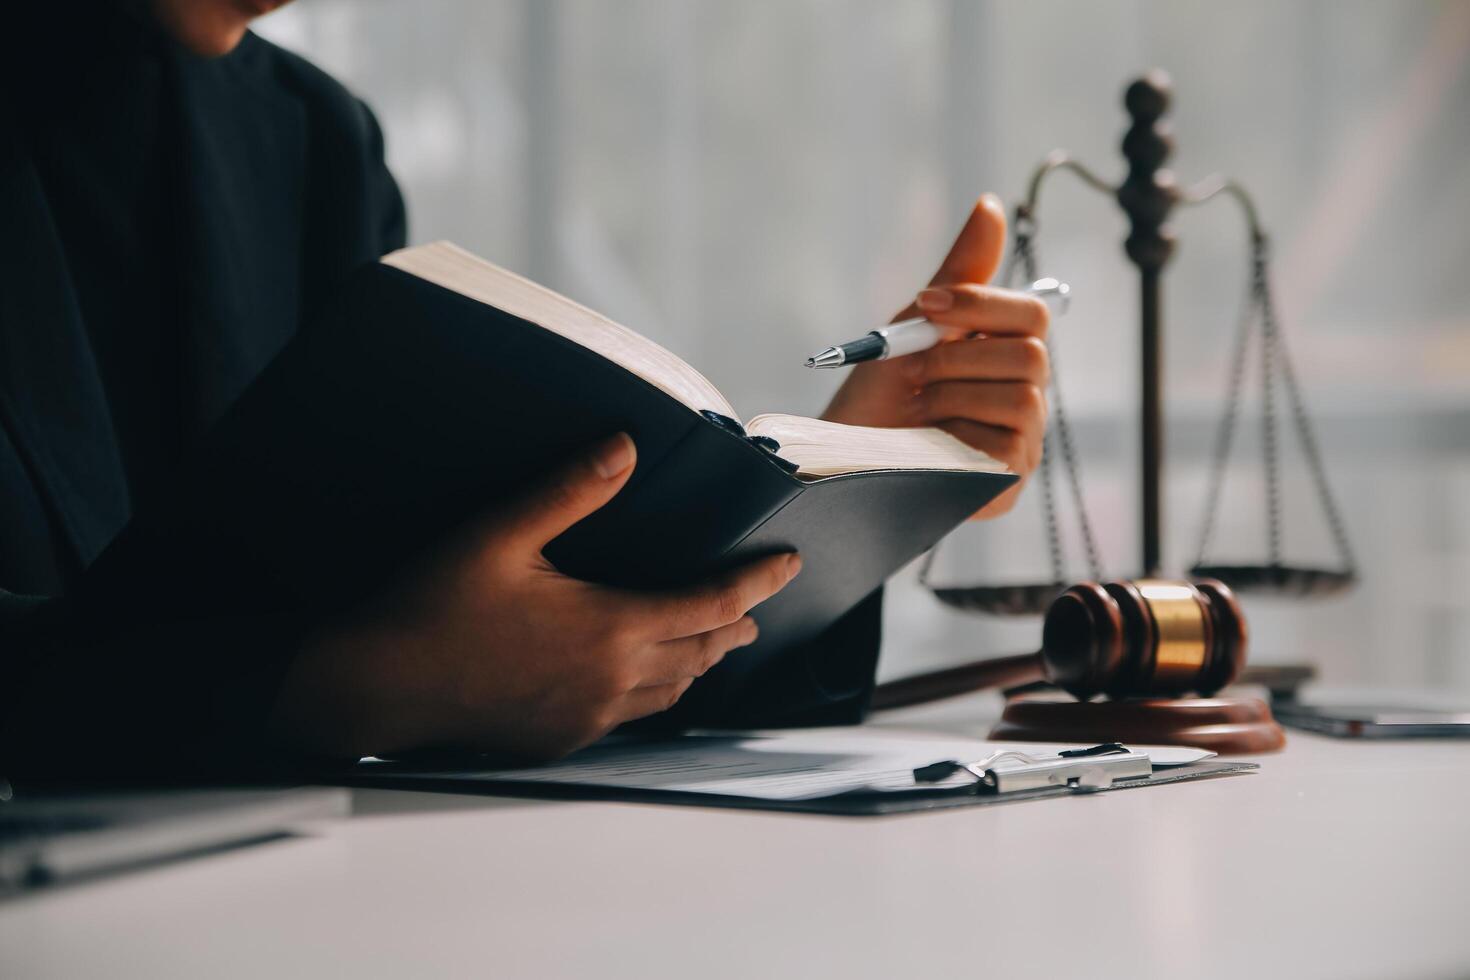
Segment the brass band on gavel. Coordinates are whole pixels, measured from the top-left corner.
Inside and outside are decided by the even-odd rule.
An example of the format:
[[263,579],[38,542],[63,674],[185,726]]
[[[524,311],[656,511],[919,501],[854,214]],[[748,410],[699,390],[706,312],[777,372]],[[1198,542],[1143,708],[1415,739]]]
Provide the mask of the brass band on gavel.
[[1052,603],[1044,623],[1041,657],[1047,678],[1082,700],[1102,693],[1113,697],[1170,695],[1194,691],[1209,694],[1231,682],[1245,665],[1247,635],[1244,617],[1230,589],[1218,581],[1202,580],[1195,583],[1156,579],[1104,583],[1084,582],[1069,588]]

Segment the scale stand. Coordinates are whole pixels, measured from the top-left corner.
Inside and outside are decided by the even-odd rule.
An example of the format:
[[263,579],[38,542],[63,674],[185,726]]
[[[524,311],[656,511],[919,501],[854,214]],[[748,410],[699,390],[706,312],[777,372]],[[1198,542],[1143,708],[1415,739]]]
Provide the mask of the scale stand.
[[[1002,283],[1012,286],[1019,271],[1030,281],[1037,277],[1035,242],[1040,187],[1050,173],[1067,170],[1114,199],[1131,223],[1124,250],[1140,274],[1141,391],[1140,554],[1143,579],[1159,578],[1163,569],[1162,486],[1164,436],[1161,279],[1176,242],[1167,221],[1176,206],[1199,205],[1222,195],[1241,206],[1250,231],[1251,283],[1232,366],[1225,410],[1219,427],[1211,482],[1193,577],[1219,579],[1237,591],[1317,596],[1344,591],[1357,581],[1354,559],[1275,315],[1268,272],[1268,241],[1248,193],[1236,182],[1216,175],[1182,190],[1164,165],[1173,143],[1162,121],[1170,100],[1170,82],[1164,73],[1155,71],[1129,85],[1124,101],[1132,123],[1121,144],[1128,169],[1123,182],[1113,186],[1061,151],[1050,154],[1033,175],[1025,201],[1016,208],[1014,246]],[[1224,697],[1193,701],[1157,699],[1109,702],[1013,701],[996,735],[1011,738],[1091,737],[1106,723],[1112,739],[1126,730],[1132,740],[1206,745],[1225,751],[1261,751],[1281,745],[1282,738],[1264,703]],[[1240,406],[1255,325],[1259,324],[1269,553],[1265,563],[1229,565],[1209,562],[1207,555]],[[1002,615],[1041,614],[1067,585],[1055,498],[1054,459],[1059,449],[1069,480],[1091,575],[1097,582],[1105,579],[1081,490],[1077,455],[1054,370],[1051,394],[1053,421],[1039,473],[1053,573],[1052,582],[951,587],[930,582],[933,551],[921,567],[920,580],[945,604],[968,611]],[[1276,388],[1283,389],[1339,557],[1339,568],[1287,566],[1282,557],[1281,489]],[[875,693],[874,707],[889,707],[992,685],[999,676],[1016,682],[1040,678],[1035,654],[967,665],[885,685]]]
[[[1269,275],[1269,242],[1250,196],[1238,182],[1216,175],[1182,190],[1164,167],[1173,142],[1161,121],[1169,101],[1169,79],[1157,70],[1128,86],[1124,101],[1133,122],[1121,145],[1129,170],[1121,184],[1112,185],[1060,150],[1049,155],[1032,174],[1025,200],[1015,208],[1013,249],[1000,281],[1003,286],[1036,279],[1040,272],[1036,249],[1040,189],[1051,174],[1065,170],[1116,201],[1131,223],[1124,250],[1139,272],[1141,377],[1140,432],[1140,577],[1156,577],[1162,572],[1162,481],[1164,437],[1161,278],[1174,249],[1174,236],[1166,221],[1176,206],[1195,206],[1224,196],[1240,206],[1250,234],[1250,280],[1218,432],[1193,575],[1222,580],[1235,591],[1299,596],[1335,594],[1356,583],[1356,566],[1344,524],[1332,493],[1295,372],[1276,317]],[[945,605],[993,615],[1039,615],[1067,585],[1056,498],[1055,461],[1059,454],[1068,480],[1091,579],[1102,581],[1105,576],[1082,491],[1078,458],[1055,365],[1056,329],[1048,341],[1054,360],[1050,394],[1052,415],[1039,474],[1052,572],[1051,582],[949,586],[931,582],[932,551],[921,569],[921,580]],[[1267,561],[1253,564],[1220,564],[1208,557],[1247,376],[1247,362],[1258,327],[1267,525]],[[1337,568],[1293,566],[1283,560],[1278,389],[1284,396],[1339,558]]]

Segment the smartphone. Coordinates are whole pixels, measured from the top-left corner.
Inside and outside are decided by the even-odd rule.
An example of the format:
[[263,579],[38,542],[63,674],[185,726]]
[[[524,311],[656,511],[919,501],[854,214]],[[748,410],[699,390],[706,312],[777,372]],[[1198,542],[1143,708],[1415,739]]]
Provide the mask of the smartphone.
[[1375,705],[1314,705],[1288,700],[1277,700],[1272,703],[1272,712],[1279,723],[1297,729],[1343,737],[1374,738],[1451,737],[1470,737],[1470,710],[1449,710],[1407,706]]

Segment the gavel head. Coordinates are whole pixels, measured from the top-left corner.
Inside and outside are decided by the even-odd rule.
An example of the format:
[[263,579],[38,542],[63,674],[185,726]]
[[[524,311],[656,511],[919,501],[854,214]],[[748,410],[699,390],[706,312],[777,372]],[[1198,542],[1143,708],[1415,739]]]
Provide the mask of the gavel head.
[[1145,579],[1102,584],[1087,582],[1072,586],[1054,600],[1045,616],[1041,660],[1048,680],[1083,701],[1102,693],[1112,697],[1180,695],[1193,690],[1208,696],[1236,679],[1246,662],[1247,622],[1231,590],[1221,582],[1209,579],[1190,582]]

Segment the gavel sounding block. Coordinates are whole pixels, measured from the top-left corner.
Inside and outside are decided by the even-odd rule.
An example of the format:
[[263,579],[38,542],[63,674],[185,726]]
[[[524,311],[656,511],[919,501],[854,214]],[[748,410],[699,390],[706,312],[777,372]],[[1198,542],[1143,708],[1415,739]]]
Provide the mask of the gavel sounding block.
[[1092,702],[1023,697],[1010,700],[990,737],[999,741],[1026,741],[1188,745],[1227,755],[1270,752],[1283,748],[1285,736],[1264,701],[1253,698],[1227,697],[1197,698],[1140,698]]

